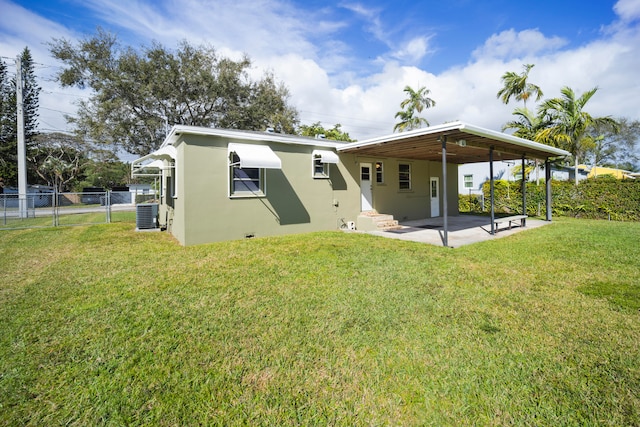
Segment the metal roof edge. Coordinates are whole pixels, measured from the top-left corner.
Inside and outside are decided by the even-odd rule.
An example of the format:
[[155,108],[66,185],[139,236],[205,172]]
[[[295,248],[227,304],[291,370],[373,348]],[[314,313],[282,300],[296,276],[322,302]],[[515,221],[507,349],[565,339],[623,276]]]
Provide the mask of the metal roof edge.
[[405,139],[415,136],[424,135],[460,129],[464,124],[459,121],[417,129],[405,132],[389,134],[384,136],[372,138],[367,140],[359,141],[348,143],[337,148],[338,152],[352,148],[357,148]]
[[323,139],[316,139],[308,137],[304,137],[267,132],[234,130],[230,129],[211,128],[183,125],[174,125],[160,147],[175,144],[179,135],[184,134],[208,136],[216,136],[244,140],[266,142],[276,142],[285,144],[315,146],[329,148],[337,148],[347,144],[343,142]]
[[436,134],[455,130],[482,137],[491,138],[526,148],[533,149],[539,151],[544,151],[557,157],[566,157],[572,155],[564,150],[504,133],[468,124],[461,121],[456,121],[400,133],[396,133],[344,145],[337,148],[339,152],[354,148],[358,148],[401,140],[417,136]]

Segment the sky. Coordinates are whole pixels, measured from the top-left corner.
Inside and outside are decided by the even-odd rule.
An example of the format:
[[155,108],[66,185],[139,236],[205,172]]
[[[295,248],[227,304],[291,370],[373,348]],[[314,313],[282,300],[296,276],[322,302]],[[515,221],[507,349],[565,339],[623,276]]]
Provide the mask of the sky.
[[28,45],[36,64],[36,74],[43,89],[40,98],[40,131],[69,131],[73,128],[64,121],[64,114],[74,115],[77,101],[88,98],[89,91],[59,86],[54,79],[62,64],[51,57],[46,43],[63,38],[74,41],[94,34],[98,26],[115,34],[123,44],[138,48],[158,42],[173,50],[181,41],[214,46],[220,54],[237,60],[246,53],[252,60],[256,77],[269,70],[290,89],[290,103],[298,109],[302,125],[320,121],[326,128],[338,123],[355,139],[362,140],[392,133],[406,86],[428,88],[436,105],[421,114],[433,125],[458,120],[498,131],[511,119],[516,100],[505,106],[495,95],[501,88],[501,76],[508,71],[522,72],[524,64],[534,64],[528,80],[542,88],[545,98],[559,97],[562,86],[570,86],[578,95],[595,87],[600,88],[585,109],[594,116],[640,118],[640,0],[499,0],[395,1],[245,0],[0,0],[0,57],[9,64]]

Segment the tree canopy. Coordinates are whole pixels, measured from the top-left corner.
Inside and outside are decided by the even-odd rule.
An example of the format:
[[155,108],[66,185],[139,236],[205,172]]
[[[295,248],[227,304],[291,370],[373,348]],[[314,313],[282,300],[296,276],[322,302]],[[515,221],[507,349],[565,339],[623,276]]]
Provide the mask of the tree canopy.
[[[11,77],[7,64],[0,60],[0,177],[4,181],[4,185],[17,185],[17,176],[18,172],[17,163],[17,111],[16,88],[17,83],[16,76]],[[21,62],[23,89],[23,114],[26,150],[28,157],[34,148],[34,139],[37,134],[39,99],[41,89],[37,83],[34,68],[34,62],[29,48],[25,47],[19,57]],[[33,175],[33,166],[28,165],[28,175]]]
[[333,128],[328,129],[323,127],[320,122],[316,122],[310,125],[301,125],[298,130],[298,133],[302,136],[315,137],[319,135],[323,135],[327,139],[348,142],[353,142],[354,140],[350,138],[349,134],[341,130],[341,124],[335,124]]
[[537,102],[542,98],[543,93],[540,87],[527,81],[530,70],[534,67],[534,64],[526,64],[523,66],[524,70],[521,74],[510,71],[505,73],[501,78],[504,87],[497,92],[497,97],[501,99],[504,104],[507,104],[512,96],[518,101],[522,100],[524,104],[524,108],[527,109],[527,100],[534,94]]
[[289,93],[287,88],[276,80],[272,73],[266,72],[261,78],[254,80],[250,75],[252,63],[248,57],[234,60],[220,56],[213,47],[192,45],[184,41],[173,51],[157,43],[138,49],[121,46],[115,35],[98,29],[97,33],[75,44],[65,39],[54,39],[49,45],[52,55],[66,65],[57,77],[62,86],[73,86],[92,89],[93,93],[88,101],[79,102],[78,117],[68,119],[75,124],[79,134],[98,143],[115,144],[132,154],[143,155],[155,150],[165,138],[167,126],[176,124],[249,130],[263,130],[270,126],[279,132],[294,133],[298,120],[298,112],[288,103]]
[[586,104],[594,96],[598,89],[597,87],[587,91],[578,97],[570,87],[562,87],[560,97],[545,100],[540,107],[540,115],[549,118],[551,125],[538,133],[538,138],[560,148],[567,150],[573,155],[575,170],[575,182],[578,183],[578,166],[580,159],[584,159],[588,152],[595,147],[597,136],[588,132],[595,126],[609,126],[617,130],[618,126],[614,119],[607,117],[592,117],[585,109]]

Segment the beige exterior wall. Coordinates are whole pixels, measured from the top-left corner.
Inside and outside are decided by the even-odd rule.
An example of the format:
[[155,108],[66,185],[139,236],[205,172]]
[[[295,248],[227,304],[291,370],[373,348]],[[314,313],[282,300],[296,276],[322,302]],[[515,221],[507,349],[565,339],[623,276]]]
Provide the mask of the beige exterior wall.
[[186,165],[178,170],[178,195],[174,201],[176,208],[169,229],[183,245],[256,237],[339,229],[343,222],[354,221],[359,212],[359,186],[343,163],[330,164],[330,179],[314,179],[312,175],[312,151],[316,149],[333,150],[329,148],[269,142],[271,148],[282,161],[282,170],[266,169],[265,197],[229,198],[229,173],[227,147],[229,142],[255,144],[255,142],[211,136],[184,135],[176,145],[178,152],[178,164]]
[[[439,177],[440,217],[443,213],[443,193],[442,164],[438,162],[391,158],[384,159],[358,156],[357,159],[359,172],[359,163],[370,163],[372,167],[372,182],[373,206],[379,213],[390,214],[400,221],[420,219],[431,217],[430,177]],[[450,163],[447,167],[448,215],[458,215],[457,174],[457,165]],[[409,164],[411,169],[411,190],[399,190],[399,164]],[[375,162],[383,162],[383,183],[376,182],[375,167]]]

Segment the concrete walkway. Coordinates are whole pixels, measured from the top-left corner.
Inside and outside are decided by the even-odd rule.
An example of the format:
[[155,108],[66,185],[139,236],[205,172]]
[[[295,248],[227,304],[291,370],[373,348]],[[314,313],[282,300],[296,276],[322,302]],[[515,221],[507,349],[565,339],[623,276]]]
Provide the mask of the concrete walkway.
[[[483,216],[461,215],[448,217],[448,240],[449,246],[454,248],[483,241],[501,238],[526,230],[543,226],[551,223],[543,220],[527,218],[525,228],[515,225],[509,230],[507,224],[501,224],[498,232],[491,236],[491,222],[489,217]],[[405,222],[401,223],[402,228],[394,230],[367,232],[370,234],[389,238],[426,243],[439,246],[443,246],[443,218],[439,217]]]

